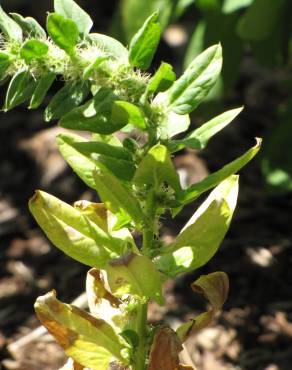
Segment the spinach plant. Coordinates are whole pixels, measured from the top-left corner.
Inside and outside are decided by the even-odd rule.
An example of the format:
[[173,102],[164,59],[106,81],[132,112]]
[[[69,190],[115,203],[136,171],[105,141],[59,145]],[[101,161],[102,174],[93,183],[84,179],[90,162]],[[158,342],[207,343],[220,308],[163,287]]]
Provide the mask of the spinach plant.
[[[1,81],[10,80],[3,109],[7,111],[24,102],[29,102],[29,109],[38,108],[57,77],[65,82],[45,110],[45,121],[58,120],[61,127],[72,130],[89,132],[86,138],[66,130],[56,137],[60,152],[76,174],[91,188],[97,192],[102,204],[82,200],[70,205],[38,189],[29,202],[30,211],[51,242],[69,256],[90,267],[86,282],[90,313],[61,302],[53,291],[37,299],[35,307],[38,318],[64,349],[69,358],[66,369],[81,369],[104,370],[108,369],[159,370],[192,369],[179,363],[178,355],[188,335],[209,324],[216,312],[221,309],[228,292],[228,277],[223,271],[202,276],[192,284],[193,290],[204,295],[210,303],[210,309],[174,330],[165,325],[150,326],[147,322],[147,307],[149,300],[154,300],[162,306],[164,302],[162,288],[165,281],[181,273],[194,270],[206,264],[215,253],[227,231],[235,208],[238,190],[238,176],[234,174],[250,161],[259,150],[260,141],[241,156],[200,182],[183,189],[171,158],[172,154],[184,148],[203,149],[211,138],[233,120],[240,113],[241,108],[223,113],[180,139],[172,138],[188,129],[190,124],[189,115],[203,100],[215,83],[220,73],[222,62],[221,45],[214,45],[198,56],[177,80],[171,65],[163,63],[152,77],[146,71],[150,65],[158,44],[161,32],[157,13],[152,14],[134,36],[127,48],[113,38],[97,33],[91,33],[92,19],[72,0],[54,0],[54,12],[47,16],[47,34],[36,20],[13,13],[9,16],[0,8],[1,45],[0,58]],[[174,218],[184,207],[204,193],[214,189],[169,246],[159,239],[160,217],[169,210]],[[119,129],[130,134],[121,142],[115,134]],[[133,233],[142,235],[141,246],[134,241]]]

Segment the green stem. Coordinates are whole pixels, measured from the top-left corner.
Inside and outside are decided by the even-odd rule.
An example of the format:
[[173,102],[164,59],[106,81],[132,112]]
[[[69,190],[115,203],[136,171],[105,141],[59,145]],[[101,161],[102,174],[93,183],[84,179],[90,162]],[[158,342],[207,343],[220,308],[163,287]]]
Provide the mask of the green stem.
[[143,232],[143,238],[142,253],[148,255],[151,250],[153,247],[153,243],[155,228],[155,217],[156,213],[155,196],[154,191],[152,188],[147,194],[145,210],[146,218],[146,223],[145,228]]
[[133,370],[145,370],[146,365],[147,349],[147,318],[148,304],[146,303],[138,306],[137,311],[137,320],[136,329],[139,336],[139,344],[136,351],[135,362],[133,368]]

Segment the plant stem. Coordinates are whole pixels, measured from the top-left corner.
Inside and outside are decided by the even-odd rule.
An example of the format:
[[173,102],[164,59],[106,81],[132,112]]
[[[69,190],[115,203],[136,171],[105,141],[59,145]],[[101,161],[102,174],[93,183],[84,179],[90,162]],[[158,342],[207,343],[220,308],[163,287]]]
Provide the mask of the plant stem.
[[136,360],[134,366],[133,365],[133,370],[145,370],[146,363],[147,349],[147,319],[148,303],[146,303],[138,306],[137,311],[137,324],[136,329],[139,336],[139,344],[136,351]]
[[152,188],[148,193],[147,195],[146,202],[145,211],[147,222],[143,231],[143,238],[142,253],[148,255],[151,250],[153,246],[154,233],[155,223],[156,209],[155,205],[154,192]]
[[[133,370],[145,370],[146,366],[146,362],[148,350],[147,341],[147,319],[148,303],[140,304],[137,308],[136,328],[139,338],[139,344],[136,351],[135,361],[133,366]],[[143,238],[142,253],[145,255],[150,254],[153,244],[155,228],[156,209],[155,198],[155,193],[153,189],[150,189],[148,193],[146,198],[145,213],[147,221],[144,228],[143,233]]]

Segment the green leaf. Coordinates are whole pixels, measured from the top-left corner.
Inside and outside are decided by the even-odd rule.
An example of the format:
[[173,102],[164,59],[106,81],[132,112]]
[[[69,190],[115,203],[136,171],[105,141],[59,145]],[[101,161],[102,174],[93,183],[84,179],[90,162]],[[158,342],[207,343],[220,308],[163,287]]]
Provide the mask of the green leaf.
[[[77,135],[69,134],[59,134],[57,138],[59,149],[64,158],[81,179],[89,186],[95,189],[95,182],[93,178],[93,172],[99,169],[110,172],[122,180],[126,181],[130,181],[134,175],[135,167],[132,159],[128,157],[128,152],[123,148],[118,148],[104,143],[96,142],[89,142]],[[128,158],[124,158],[126,154]]]
[[114,328],[103,320],[95,317],[86,312],[72,305],[65,304],[57,299],[55,291],[51,291],[45,295],[38,298],[35,304],[36,313],[38,318],[63,348],[68,356],[72,357],[75,361],[84,366],[93,370],[107,370],[112,359],[112,355],[121,362],[125,363],[129,362],[122,355],[128,347],[125,341],[115,332]]
[[151,299],[156,300],[159,304],[163,303],[161,282],[160,275],[152,261],[146,256],[135,254],[130,252],[114,260],[112,260],[106,268],[107,279],[112,293],[119,298],[129,294],[139,298],[145,302]]
[[222,11],[223,9],[223,13],[228,14],[236,11],[242,8],[244,8],[249,6],[255,1],[253,0],[225,0],[223,6]]
[[94,189],[96,188],[95,183],[93,176],[93,172],[98,169],[97,163],[88,155],[82,155],[77,149],[73,147],[74,144],[83,142],[86,143],[85,139],[79,136],[71,134],[59,134],[57,137],[57,144],[60,152],[64,158],[78,176],[84,181],[86,185]]
[[84,153],[92,154],[95,153],[111,157],[117,159],[122,159],[128,161],[132,161],[132,155],[128,150],[121,146],[116,146],[105,142],[97,141],[91,141],[89,142],[80,142],[75,144],[75,148],[77,148]]
[[192,334],[197,332],[202,329],[210,325],[213,320],[218,312],[220,311],[228,296],[229,286],[229,279],[226,273],[218,271],[207,275],[203,275],[192,284],[192,289],[196,292],[203,295],[209,302],[211,308],[207,311],[199,315],[190,321],[179,326],[176,331],[180,340],[183,342]]
[[[188,114],[182,115],[175,113],[174,111],[168,110],[164,114],[160,120],[158,127],[159,136],[162,140],[166,140],[178,134],[187,130],[190,124],[190,118]],[[157,105],[161,109],[165,111],[165,106],[167,106],[168,100],[167,93],[159,93],[153,101],[153,106]]]
[[149,68],[155,53],[160,40],[161,28],[157,21],[159,13],[155,12],[147,19],[141,29],[135,34],[130,43],[129,50],[129,60],[132,65],[136,67],[140,68],[144,70]]
[[11,80],[9,84],[5,100],[4,106],[3,108],[5,112],[24,102],[29,99],[32,95],[36,85],[35,81],[27,70],[21,70],[15,74]]
[[128,44],[137,31],[138,31],[145,20],[148,17],[156,11],[159,13],[159,22],[163,30],[169,23],[170,19],[172,15],[174,4],[173,0],[151,0],[145,1],[129,0],[125,0],[119,3],[120,6],[114,20],[115,22],[112,27],[114,30],[115,35],[119,36],[119,37],[123,36]]
[[164,255],[157,262],[159,270],[167,275],[172,277],[180,273],[194,270],[206,264],[214,255],[218,249],[227,231],[228,231],[236,204],[238,192],[238,176],[233,175],[222,182],[213,190],[207,199],[194,214],[182,230],[173,244],[162,248],[159,252]]
[[92,33],[88,35],[88,40],[95,46],[96,46],[105,53],[107,54],[114,59],[118,60],[123,59],[127,59],[128,57],[128,51],[120,42],[113,38],[102,34],[96,33]]
[[54,119],[58,119],[65,115],[73,109],[77,107],[86,99],[90,92],[90,83],[82,81],[70,81],[66,83],[64,87],[60,89],[50,102],[45,111],[45,121],[48,122]]
[[211,89],[215,84],[220,73],[222,65],[222,49],[220,44],[210,47],[197,57],[190,65],[179,79],[175,81],[171,88],[167,91],[168,95],[168,102],[169,108],[178,114],[187,114],[194,110],[205,98]]
[[98,70],[101,64],[108,59],[106,56],[98,56],[95,60],[84,69],[83,75],[83,79],[85,80],[91,77],[92,73],[96,70]]
[[22,31],[18,24],[5,13],[1,6],[0,7],[0,28],[7,39],[8,39],[14,40],[20,43],[22,42]]
[[114,239],[95,223],[93,222],[79,210],[71,206],[51,195],[41,191],[37,191],[33,197],[29,200],[29,208],[34,217],[47,236],[54,245],[72,258],[86,265],[93,267],[103,268],[109,260],[124,250],[124,244],[118,239]]
[[280,0],[276,1],[272,0],[255,0],[245,13],[240,19],[238,23],[237,32],[243,40],[256,41],[260,41],[265,39],[269,37],[280,20],[283,14],[284,6],[286,2],[285,0]]
[[236,108],[228,111],[212,119],[195,130],[186,136],[184,139],[171,141],[169,145],[170,150],[172,153],[176,151],[180,150],[186,147],[194,149],[204,149],[207,145],[210,139],[216,134],[224,128],[241,112],[243,108]]
[[56,76],[55,73],[51,72],[47,72],[41,76],[39,81],[38,81],[35,89],[31,98],[29,108],[32,109],[37,109],[43,101],[48,91],[52,85],[55,80]]
[[54,8],[55,12],[61,15],[66,18],[72,19],[76,24],[78,28],[80,34],[85,35],[87,35],[92,27],[93,26],[93,22],[89,15],[74,1],[72,0],[54,0]]
[[74,54],[75,50],[75,45],[76,47],[79,37],[79,33],[78,28],[75,22],[71,19],[67,19],[61,15],[54,13],[48,14],[47,23],[47,29],[50,36],[55,43],[62,49],[66,51],[69,55]]
[[19,14],[15,13],[10,13],[10,14],[14,20],[22,29],[26,37],[29,37],[41,39],[46,39],[47,36],[45,31],[35,19],[31,17],[24,17]]
[[130,123],[129,118],[129,114],[122,108],[115,104],[114,104],[117,99],[111,89],[105,88],[101,88],[92,99],[82,106],[73,110],[60,119],[60,124],[62,127],[76,130],[85,130],[96,133],[107,135],[115,132]]
[[48,53],[49,49],[48,45],[45,43],[36,39],[30,39],[25,42],[22,46],[20,50],[20,56],[27,62],[25,63],[30,63],[32,60],[42,58]]
[[144,216],[139,203],[137,199],[132,195],[130,189],[124,185],[114,176],[109,173],[94,172],[94,178],[96,186],[96,189],[101,199],[106,206],[118,219],[122,219],[124,223],[121,227],[133,220],[138,227],[144,221]]
[[11,57],[8,53],[0,51],[0,79],[2,79],[10,65],[12,60],[11,61]]
[[174,167],[169,154],[166,147],[162,145],[158,144],[149,150],[146,156],[142,159],[136,172],[133,180],[135,184],[142,185],[146,184],[152,186],[157,189],[164,181],[168,183],[175,191],[175,192],[180,193],[182,189],[181,188],[179,178],[177,173]]
[[113,103],[113,117],[117,117],[117,120],[121,120],[119,117],[120,116],[124,118],[122,120],[127,120],[128,124],[133,125],[141,129],[142,130],[146,130],[147,126],[146,120],[144,115],[141,109],[135,105],[126,101],[125,101],[118,100]]
[[181,199],[180,198],[181,202],[185,204],[189,203],[199,197],[203,193],[217,185],[222,181],[231,175],[236,173],[250,161],[258,152],[261,146],[261,139],[257,139],[256,145],[250,149],[240,157],[229,163],[219,170],[213,173],[200,182],[193,185],[186,189]]
[[172,85],[176,78],[176,76],[173,70],[171,65],[163,62],[152,78],[150,80],[148,84],[146,89],[145,96],[147,97],[157,92],[163,92],[170,88],[171,84]]

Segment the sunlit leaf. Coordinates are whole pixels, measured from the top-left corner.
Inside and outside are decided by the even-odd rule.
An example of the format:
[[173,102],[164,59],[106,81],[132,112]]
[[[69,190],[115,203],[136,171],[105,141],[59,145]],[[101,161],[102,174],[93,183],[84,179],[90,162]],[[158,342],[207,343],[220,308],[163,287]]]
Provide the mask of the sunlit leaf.
[[194,270],[204,265],[213,257],[220,245],[230,225],[232,217],[236,204],[238,192],[238,176],[233,175],[224,181],[214,189],[207,199],[194,214],[179,234],[174,243],[169,246],[163,247],[160,251],[163,255],[157,262],[158,268],[168,276],[174,276],[180,273]]
[[124,248],[122,241],[113,238],[101,228],[78,210],[53,196],[41,191],[37,191],[34,196],[30,199],[29,208],[34,217],[52,243],[66,254],[84,264],[94,267],[104,267],[110,258],[121,253]]
[[93,22],[89,15],[74,1],[72,0],[54,0],[54,8],[55,12],[61,15],[66,18],[71,19],[75,22],[78,28],[80,34],[85,35],[87,35],[92,27],[93,26]]
[[158,128],[159,138],[166,140],[178,134],[187,130],[190,124],[190,119],[188,114],[183,114],[185,115],[178,114],[171,110],[164,110],[167,105],[168,97],[167,92],[163,93],[159,93],[152,102],[154,106],[157,105],[166,112],[160,120],[160,123]]
[[1,6],[0,7],[0,28],[6,38],[20,42],[22,41],[22,30],[20,26],[11,18],[5,13]]
[[94,71],[98,70],[101,64],[108,59],[106,56],[98,56],[95,60],[84,69],[83,74],[83,78],[86,79],[90,78]]
[[53,291],[38,298],[35,304],[35,308],[37,316],[42,323],[55,338],[65,351],[67,355],[71,357],[80,364],[93,370],[108,370],[109,362],[114,358],[118,359],[124,363],[128,360],[122,357],[123,352],[127,347],[126,343],[115,332],[113,328],[102,319],[96,318],[85,311],[79,309],[72,305],[64,304],[56,298],[56,293]]
[[128,122],[128,124],[133,125],[143,130],[145,130],[147,126],[146,122],[145,117],[141,109],[135,105],[126,101],[124,101],[118,100],[114,102],[113,107],[113,113],[116,117],[121,116],[125,116]]
[[48,52],[49,48],[47,44],[39,40],[35,39],[28,39],[22,46],[20,50],[20,56],[29,64],[32,60],[41,58],[45,56]]
[[77,26],[75,22],[71,19],[67,19],[61,15],[56,13],[52,13],[48,15],[47,22],[47,29],[49,34],[52,39],[61,49],[65,50],[69,54],[74,54],[74,49],[78,41],[79,35],[79,31]]
[[211,89],[215,84],[221,70],[222,64],[222,49],[220,44],[210,47],[197,57],[190,65],[183,74],[171,87],[167,92],[168,96],[168,104],[171,109],[178,114],[185,114],[189,113],[195,109],[208,94]]
[[110,291],[106,289],[105,284],[104,278],[101,271],[93,268],[87,272],[86,286],[86,290],[89,308],[91,313],[95,316],[105,320],[110,323],[113,327],[117,326],[118,327],[121,322],[122,318],[122,313],[119,307],[121,305],[122,301],[115,297]]
[[155,12],[147,19],[142,27],[133,37],[130,43],[129,50],[129,60],[132,65],[142,69],[148,69],[152,61],[153,57],[155,53],[160,40],[161,28],[157,21],[159,13]]
[[26,36],[41,39],[46,39],[47,36],[45,31],[35,19],[31,17],[24,17],[19,14],[15,13],[10,13],[10,14],[16,23],[21,27],[23,32]]
[[148,257],[132,253],[128,253],[110,262],[106,269],[108,283],[113,294],[119,297],[130,294],[137,297],[146,302],[150,298],[155,299],[159,304],[163,304],[160,275],[152,261]]
[[194,149],[204,149],[208,143],[210,139],[224,128],[241,112],[243,108],[239,108],[237,109],[233,109],[226,112],[212,119],[195,130],[189,134],[183,139],[179,140],[170,141],[169,146],[170,151],[173,152],[180,150],[186,147]]
[[92,33],[88,35],[88,39],[92,44],[96,46],[102,50],[111,57],[118,60],[122,59],[126,60],[128,57],[128,51],[120,42],[113,38],[106,35],[101,34],[97,33]]
[[145,92],[145,96],[147,97],[155,93],[160,92],[166,91],[172,85],[176,78],[176,75],[171,65],[163,62],[158,69],[154,75],[150,80],[148,84]]
[[135,171],[135,167],[131,159],[122,157],[127,152],[126,149],[114,147],[108,144],[97,142],[89,142],[82,137],[77,135],[63,133],[65,134],[59,134],[57,138],[57,143],[61,153],[64,158],[80,178],[89,186],[95,189],[95,182],[93,178],[93,172],[99,169],[103,171],[109,171],[121,179],[127,181],[131,180]]
[[261,145],[261,139],[257,139],[256,145],[250,149],[240,157],[226,165],[224,167],[208,176],[202,181],[191,186],[185,190],[181,200],[185,204],[186,204],[196,199],[203,193],[217,185],[222,181],[231,175],[236,173],[250,161],[257,154],[260,149]]

